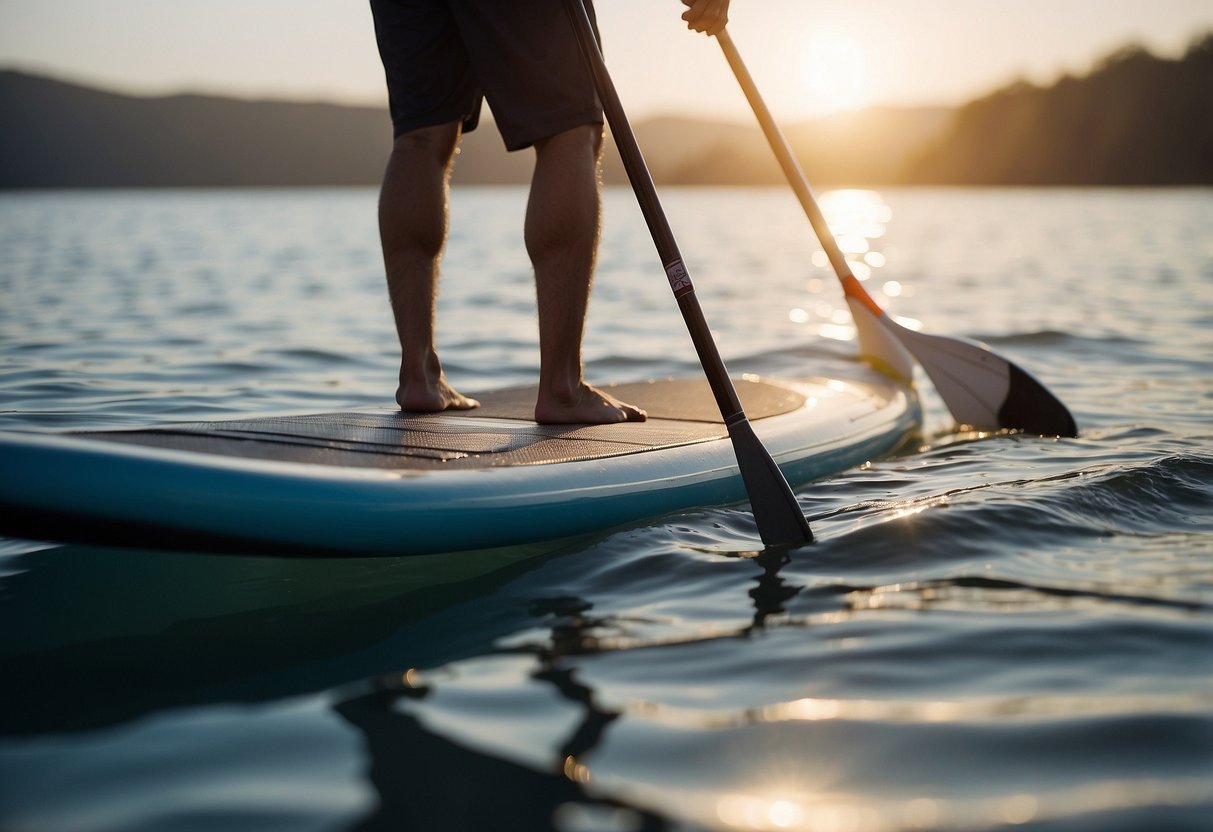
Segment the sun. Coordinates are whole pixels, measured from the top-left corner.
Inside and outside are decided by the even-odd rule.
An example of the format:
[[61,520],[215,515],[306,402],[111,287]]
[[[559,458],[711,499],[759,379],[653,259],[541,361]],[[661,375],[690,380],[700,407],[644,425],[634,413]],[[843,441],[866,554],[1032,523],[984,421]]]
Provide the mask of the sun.
[[800,60],[801,77],[811,96],[809,103],[812,109],[821,115],[861,108],[870,102],[867,81],[868,53],[861,43],[844,32],[834,29],[822,29],[813,34],[802,50]]

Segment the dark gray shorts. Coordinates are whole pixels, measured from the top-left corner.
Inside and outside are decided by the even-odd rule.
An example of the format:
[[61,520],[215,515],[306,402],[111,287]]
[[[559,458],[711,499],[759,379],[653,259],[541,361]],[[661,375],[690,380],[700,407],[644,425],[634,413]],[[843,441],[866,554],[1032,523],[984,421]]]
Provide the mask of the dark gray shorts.
[[[507,149],[522,149],[539,140],[582,125],[603,123],[602,108],[564,6],[565,0],[370,0],[378,46],[385,70],[395,136],[417,129],[462,120],[464,132],[476,128],[482,99],[487,99]],[[585,1],[593,18],[591,0]]]

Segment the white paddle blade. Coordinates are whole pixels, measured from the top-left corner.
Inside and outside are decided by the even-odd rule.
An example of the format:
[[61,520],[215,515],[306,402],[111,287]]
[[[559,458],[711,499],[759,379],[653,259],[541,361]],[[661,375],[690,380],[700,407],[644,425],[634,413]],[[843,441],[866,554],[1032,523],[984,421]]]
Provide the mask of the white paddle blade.
[[870,309],[857,299],[848,295],[846,299],[856,328],[860,355],[878,370],[898,380],[908,383],[912,382],[914,362],[893,332],[882,323],[881,317],[877,317]]
[[900,347],[904,347],[924,367],[956,421],[986,429],[1011,428],[1044,435],[1077,436],[1077,427],[1069,411],[1044,387],[1023,370],[975,343],[918,333],[899,326],[880,311],[845,265],[845,259],[812,193],[812,189],[780,128],[767,108],[727,31],[715,35],[776,157],[842,283],[857,327],[861,353],[878,367],[904,379],[912,378],[912,366]]
[[946,406],[958,423],[984,430],[996,430],[1002,427],[998,414],[1010,390],[1010,374],[1006,363],[975,343],[917,332],[893,323],[886,315],[884,319],[923,367]]
[[1077,436],[1077,426],[1072,416],[1056,397],[1024,370],[978,343],[958,338],[926,334],[905,328],[884,315],[879,319],[921,364],[956,421],[983,430],[1013,429],[1048,436]]

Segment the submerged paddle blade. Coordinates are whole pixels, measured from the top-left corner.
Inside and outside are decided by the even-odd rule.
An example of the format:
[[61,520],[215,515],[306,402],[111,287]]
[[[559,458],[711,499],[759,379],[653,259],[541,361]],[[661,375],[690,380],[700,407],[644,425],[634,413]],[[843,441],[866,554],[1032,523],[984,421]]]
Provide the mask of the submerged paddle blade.
[[1023,369],[979,344],[965,339],[926,334],[905,328],[883,315],[880,320],[921,364],[957,422],[985,430],[1013,429],[1041,435],[1071,437],[1077,436],[1077,426],[1068,409],[1046,388]]
[[744,417],[727,426],[736,454],[740,470],[763,543],[768,546],[788,545],[793,546],[811,543],[813,538],[808,522],[783,474],[756,435],[750,422]]

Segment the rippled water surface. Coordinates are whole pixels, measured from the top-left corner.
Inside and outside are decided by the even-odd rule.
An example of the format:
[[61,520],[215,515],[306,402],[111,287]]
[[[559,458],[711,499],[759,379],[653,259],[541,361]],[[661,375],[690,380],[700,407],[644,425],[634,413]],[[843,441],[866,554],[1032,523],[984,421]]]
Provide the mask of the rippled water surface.
[[[959,435],[928,385],[922,441],[894,455],[797,489],[819,540],[793,553],[763,552],[747,507],[706,508],[576,540],[461,555],[365,560],[290,560],[0,542],[0,827],[13,830],[785,830],[876,832],[905,829],[1200,830],[1213,813],[1213,191],[953,190],[838,191],[823,195],[828,216],[872,293],[899,316],[933,332],[977,337],[1030,370],[1071,406],[1082,430],[1079,439]],[[373,190],[0,194],[0,429],[95,427],[383,405],[391,401],[397,357],[376,243]],[[857,366],[847,310],[794,199],[782,190],[698,190],[662,195],[710,322],[731,370],[785,376],[845,374]],[[517,189],[458,189],[439,317],[448,376],[467,391],[530,382],[537,369],[532,283],[519,228],[526,193]],[[608,191],[603,248],[585,349],[596,382],[696,375],[698,366],[638,211],[626,191]]]

